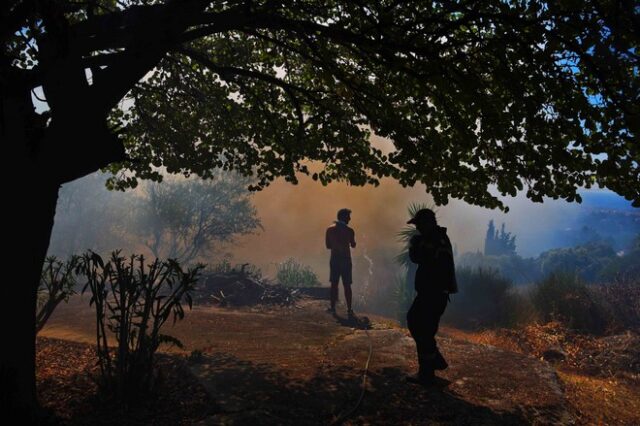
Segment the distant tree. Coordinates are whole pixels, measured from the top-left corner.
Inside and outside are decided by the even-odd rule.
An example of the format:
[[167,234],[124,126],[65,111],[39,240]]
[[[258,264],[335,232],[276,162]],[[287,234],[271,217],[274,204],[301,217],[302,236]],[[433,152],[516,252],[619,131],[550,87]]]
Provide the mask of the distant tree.
[[136,195],[130,192],[125,193],[107,190],[105,184],[110,175],[106,173],[93,173],[81,179],[64,185],[60,191],[58,205],[56,210],[55,223],[49,247],[49,254],[64,257],[83,252],[89,249],[99,253],[107,253],[117,248],[121,248],[129,244],[126,237],[130,230],[128,224]]
[[617,281],[633,281],[640,285],[640,234],[637,234],[627,248],[617,256],[610,261],[600,272],[599,277],[600,281],[608,282]]
[[250,193],[245,189],[249,182],[230,173],[218,172],[212,180],[193,179],[181,180],[167,180],[162,183],[151,183],[145,188],[146,196],[137,200],[139,205],[134,222],[135,226],[130,228],[130,232],[137,238],[141,238],[156,257],[177,259],[184,264],[192,261],[212,249],[215,242],[228,242],[240,235],[250,233],[261,227],[256,208],[251,204]]
[[465,268],[472,270],[482,269],[485,270],[494,270],[504,277],[516,284],[526,284],[531,283],[541,278],[539,265],[536,258],[523,258],[516,254],[499,256],[491,255],[487,256],[479,252],[466,252],[457,257],[456,262],[456,266],[461,269]]
[[[20,317],[0,318],[17,324],[7,336],[15,350],[4,351],[0,380],[13,390],[6,405],[24,419],[36,412],[34,318],[37,288],[50,237],[59,185],[105,167],[134,171],[113,185],[135,185],[138,178],[159,178],[156,167],[165,166],[168,172],[209,176],[216,166],[256,174],[259,187],[280,176],[295,182],[297,173],[309,173],[323,183],[340,178],[356,185],[378,182],[382,176],[391,176],[404,185],[425,184],[440,205],[452,196],[489,207],[505,207],[490,188],[512,195],[522,190],[536,202],[548,196],[580,201],[578,188],[598,184],[613,190],[640,205],[639,148],[638,6],[633,1],[397,1],[157,0],[5,0],[0,4],[0,55],[1,132],[6,161],[22,173],[7,196],[15,200],[9,223],[26,231],[8,261],[24,273],[24,285],[3,285]],[[369,143],[370,130],[394,142],[388,154]],[[47,102],[44,111],[35,109],[36,95]],[[315,172],[308,167],[308,159],[325,166]],[[118,107],[126,95],[129,107]]]
[[500,231],[496,231],[493,220],[489,221],[485,242],[484,254],[488,256],[493,256],[516,255],[516,246],[515,241],[516,237],[509,232],[505,232],[505,223],[502,224]]
[[536,260],[539,266],[541,275],[546,277],[553,273],[568,274],[573,274],[585,281],[596,281],[602,272],[616,257],[616,253],[610,245],[602,242],[594,242],[583,245],[567,248],[552,249],[541,253]]

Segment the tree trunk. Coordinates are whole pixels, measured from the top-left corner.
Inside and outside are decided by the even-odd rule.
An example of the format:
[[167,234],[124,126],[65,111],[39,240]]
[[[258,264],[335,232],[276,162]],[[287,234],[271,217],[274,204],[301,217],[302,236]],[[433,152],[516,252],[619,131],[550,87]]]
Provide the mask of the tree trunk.
[[2,337],[3,347],[0,353],[0,402],[3,418],[16,418],[20,424],[40,423],[41,413],[37,404],[35,374],[35,320],[38,285],[52,230],[60,180],[42,174],[34,159],[35,141],[42,140],[42,134],[38,132],[38,126],[32,122],[33,112],[29,96],[3,91],[0,107],[0,136],[7,160],[11,162],[11,170],[15,175],[5,177],[3,186],[5,202],[5,212],[8,219],[5,225],[11,237],[5,239],[5,251],[2,290],[3,307],[0,311],[0,323],[4,328]]
[[9,247],[8,267],[17,272],[14,276],[21,276],[20,281],[5,282],[4,302],[11,305],[11,310],[2,310],[2,323],[7,331],[3,338],[5,342],[2,358],[1,376],[3,393],[2,406],[18,415],[19,419],[37,420],[38,412],[35,383],[36,366],[35,361],[35,317],[38,285],[51,234],[59,186],[40,183],[40,185],[20,185],[25,192],[22,198],[23,203],[15,207],[16,221],[11,225],[23,236],[16,239],[14,247]]

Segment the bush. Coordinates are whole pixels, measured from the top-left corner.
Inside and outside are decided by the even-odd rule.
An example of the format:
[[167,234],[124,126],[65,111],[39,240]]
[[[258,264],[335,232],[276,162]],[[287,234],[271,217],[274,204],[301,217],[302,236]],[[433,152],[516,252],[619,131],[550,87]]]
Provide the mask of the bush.
[[[154,372],[155,362],[154,355],[160,344],[169,343],[182,347],[181,342],[173,337],[160,333],[160,329],[169,317],[173,316],[174,323],[185,316],[182,304],[185,300],[190,308],[192,304],[190,293],[203,266],[199,265],[185,272],[175,260],[161,261],[157,259],[146,266],[144,256],[131,255],[127,260],[116,251],[112,253],[110,260],[106,263],[97,253],[89,252],[82,256],[78,270],[88,280],[82,291],[91,290],[90,304],[95,306],[97,331],[97,350],[102,390],[123,402],[131,402],[153,389],[157,376]],[[117,342],[115,348],[110,344],[108,331],[114,334]]]
[[600,282],[618,282],[629,283],[635,280],[637,281],[640,276],[640,234],[634,240],[629,248],[620,256],[616,256],[600,273]]
[[36,316],[36,333],[42,329],[58,305],[63,301],[68,301],[69,297],[76,292],[74,288],[76,284],[75,277],[75,270],[78,264],[79,257],[73,256],[67,261],[63,263],[54,256],[48,256],[45,261],[38,289],[38,294]]
[[536,261],[539,264],[540,272],[543,277],[549,276],[558,271],[566,271],[574,274],[584,280],[592,282],[597,280],[600,275],[616,257],[616,253],[608,244],[601,242],[594,242],[575,247],[554,249],[541,253]]
[[220,262],[213,265],[208,268],[208,271],[214,274],[226,274],[235,272],[239,272],[253,279],[258,280],[262,280],[262,271],[258,266],[248,263],[232,265],[226,258]]
[[619,280],[611,283],[590,286],[589,290],[593,295],[592,300],[596,301],[608,314],[609,323],[607,325],[607,332],[617,333],[627,330],[633,330],[640,331],[640,280],[637,275],[634,279]]
[[498,256],[494,255],[488,255],[478,252],[466,252],[456,258],[456,265],[461,269],[467,268],[472,269],[496,270],[500,275],[510,280],[515,284],[525,284],[533,282],[540,278],[539,269],[535,259],[531,258],[523,258],[515,254]]
[[316,275],[309,266],[302,264],[293,258],[289,258],[282,262],[276,265],[277,270],[276,279],[282,285],[288,287],[307,287],[320,286],[321,284]]
[[495,327],[511,327],[530,320],[533,314],[532,308],[526,297],[514,291],[511,281],[501,276],[496,270],[479,268],[475,269],[461,268],[456,272],[459,289],[459,293],[451,296],[452,302],[448,305],[443,318],[445,322],[461,328],[472,329]]
[[573,329],[584,332],[599,334],[605,332],[612,320],[612,309],[604,299],[596,300],[594,294],[580,278],[577,274],[553,273],[543,280],[535,284],[532,290],[531,299],[542,320],[546,322],[556,320]]

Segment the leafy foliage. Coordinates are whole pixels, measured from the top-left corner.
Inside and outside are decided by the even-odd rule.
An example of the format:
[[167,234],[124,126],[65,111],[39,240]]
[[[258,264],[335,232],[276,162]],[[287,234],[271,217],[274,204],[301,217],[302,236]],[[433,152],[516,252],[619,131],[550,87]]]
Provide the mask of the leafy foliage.
[[636,280],[640,277],[640,233],[633,240],[630,246],[624,252],[622,256],[618,256],[610,260],[600,272],[599,280],[605,282],[610,282],[614,281],[621,282],[626,282]]
[[610,245],[599,242],[595,242],[580,246],[568,248],[555,249],[544,252],[538,257],[537,262],[539,266],[541,275],[546,276],[557,271],[571,274],[575,274],[582,279],[590,281],[596,281],[599,277],[601,272],[617,255]]
[[538,264],[535,258],[524,258],[516,254],[499,256],[487,256],[480,252],[466,252],[457,257],[456,261],[456,265],[461,268],[494,270],[504,277],[516,284],[525,284],[534,282],[541,278],[540,269]]
[[[90,304],[95,306],[97,351],[103,389],[125,403],[132,402],[154,387],[155,352],[163,342],[183,347],[178,339],[162,333],[160,329],[171,316],[174,323],[184,317],[183,302],[191,308],[192,302],[190,293],[193,289],[203,265],[199,265],[186,271],[174,260],[161,261],[157,259],[147,265],[143,256],[131,255],[128,259],[123,257],[116,250],[106,263],[97,253],[87,252],[82,257],[77,270],[87,279],[83,292],[88,289],[91,294]],[[110,342],[110,336],[114,336],[116,341],[115,348]]]
[[76,284],[75,271],[79,262],[79,257],[73,256],[65,262],[61,262],[54,256],[46,257],[38,291],[38,299],[36,315],[36,333],[42,329],[58,305],[63,301],[68,301],[69,297],[76,292],[74,288]]
[[206,181],[195,177],[188,179],[169,178],[160,184],[150,182],[133,191],[122,193],[106,190],[104,185],[109,175],[104,173],[96,173],[62,187],[51,244],[50,252],[59,255],[66,255],[90,249],[98,253],[107,253],[118,247],[138,248],[141,243],[147,246],[152,254],[157,257],[175,258],[184,263],[214,257],[219,244],[231,242],[237,236],[257,231],[261,226],[256,209],[246,188],[247,180],[231,172],[218,171],[214,172],[214,178]]
[[153,183],[146,186],[146,196],[142,199],[138,199],[138,207],[131,232],[146,240],[146,245],[156,257],[165,257],[177,259],[184,263],[196,259],[205,252],[210,253],[214,242],[230,242],[236,236],[250,233],[261,226],[255,207],[251,204],[250,195],[245,188],[248,182],[231,174],[218,171],[211,180],[192,179],[182,180],[167,180],[161,184]]
[[227,258],[217,263],[207,265],[207,272],[210,272],[214,274],[226,274],[235,272],[239,272],[255,280],[262,280],[262,273],[261,269],[257,266],[253,264],[248,263],[232,265]]
[[536,282],[553,273],[557,272],[575,274],[586,282],[596,282],[607,283],[618,280],[624,281],[637,277],[639,273],[637,264],[640,264],[640,250],[630,248],[618,256],[609,244],[602,242],[593,242],[578,246],[553,249],[542,252],[537,258],[523,258],[517,255],[487,256],[479,252],[475,253],[464,253],[457,258],[457,264],[462,267],[477,268],[491,268],[518,284],[526,284]]
[[605,331],[610,320],[611,307],[606,305],[604,301],[594,300],[594,295],[584,283],[576,274],[564,273],[554,273],[535,285],[532,291],[532,301],[536,309],[541,315],[543,321],[559,320],[574,329],[588,332],[601,333]]
[[501,276],[496,270],[482,269],[459,268],[456,272],[460,292],[452,297],[453,301],[447,308],[443,317],[444,321],[458,327],[470,329],[479,329],[491,327],[510,327],[532,320],[534,313],[526,297],[514,291],[512,283],[507,279]]
[[[130,170],[112,186],[135,186],[138,178],[162,179],[157,168],[162,165],[171,173],[210,175],[215,166],[257,175],[259,188],[281,175],[295,183],[297,173],[307,173],[324,183],[340,178],[356,185],[378,182],[382,176],[392,176],[404,185],[424,183],[440,205],[452,197],[491,207],[505,207],[488,189],[494,184],[500,194],[514,194],[523,189],[534,202],[546,196],[580,201],[576,189],[599,184],[640,203],[637,144],[639,91],[637,19],[640,12],[633,2],[560,2],[483,0],[474,2],[312,1],[292,4],[268,1],[201,2],[196,0],[116,3],[104,0],[88,2],[58,1],[45,8],[22,9],[10,0],[3,15],[3,75],[17,75],[25,94],[41,84],[51,112],[32,120],[45,136],[49,129],[77,120],[85,126],[77,137],[86,141],[93,130],[96,145],[123,143],[127,155],[85,155],[85,163],[72,173],[123,159],[110,167],[115,171]],[[369,144],[370,131],[393,142],[385,152]],[[115,107],[128,92],[131,108]],[[82,146],[74,137],[64,142],[65,148]],[[92,85],[86,83],[84,68],[92,70]],[[322,166],[317,170],[309,167],[308,159]],[[109,127],[103,120],[110,109]]]
[[310,267],[302,264],[294,258],[292,257],[282,262],[276,264],[276,278],[277,282],[286,287],[312,287],[321,285],[316,275]]

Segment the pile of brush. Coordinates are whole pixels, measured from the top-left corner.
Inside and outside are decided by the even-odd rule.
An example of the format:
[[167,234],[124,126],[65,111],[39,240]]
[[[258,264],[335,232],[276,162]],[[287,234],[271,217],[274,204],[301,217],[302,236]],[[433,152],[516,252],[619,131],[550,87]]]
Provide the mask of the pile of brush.
[[265,280],[260,280],[241,270],[233,270],[225,272],[219,272],[204,274],[193,292],[193,299],[195,304],[213,304],[223,306],[279,305],[284,306],[294,304],[298,296],[298,291],[292,288],[270,283]]

